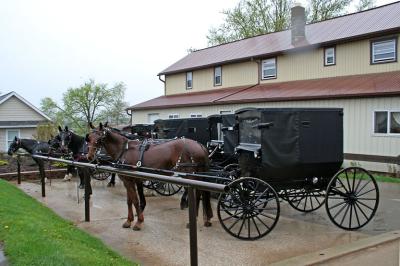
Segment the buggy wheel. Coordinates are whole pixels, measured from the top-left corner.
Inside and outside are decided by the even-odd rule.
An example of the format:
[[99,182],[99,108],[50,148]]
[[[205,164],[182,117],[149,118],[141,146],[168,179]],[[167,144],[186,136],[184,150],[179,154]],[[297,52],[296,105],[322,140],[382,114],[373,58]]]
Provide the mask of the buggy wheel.
[[154,181],[152,183],[152,188],[159,194],[165,196],[171,196],[179,192],[182,188],[183,187],[178,185]]
[[314,211],[320,208],[324,204],[325,200],[325,191],[320,189],[313,189],[304,188],[300,189],[291,189],[285,191],[285,198],[292,207],[297,210],[301,212],[305,212],[305,213]]
[[326,210],[331,221],[340,228],[347,230],[356,230],[366,225],[374,216],[378,207],[379,201],[379,192],[377,183],[373,176],[365,169],[358,167],[349,167],[338,172],[332,179],[328,185],[326,196]]
[[97,171],[92,174],[92,178],[97,179],[95,180],[103,181],[107,179],[111,176],[111,173],[107,172],[106,172]]
[[261,238],[269,233],[274,228],[278,221],[280,213],[279,199],[277,193],[268,183],[256,178],[247,177],[235,180],[229,184],[230,190],[228,193],[222,193],[219,198],[217,207],[218,217],[222,226],[230,235],[243,240],[255,240]]

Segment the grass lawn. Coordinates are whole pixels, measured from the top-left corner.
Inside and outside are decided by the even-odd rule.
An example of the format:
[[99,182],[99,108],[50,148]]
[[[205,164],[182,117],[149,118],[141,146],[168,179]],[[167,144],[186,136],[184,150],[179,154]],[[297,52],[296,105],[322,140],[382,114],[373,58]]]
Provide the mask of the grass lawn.
[[[397,183],[400,183],[400,178],[397,178],[384,175],[383,174],[371,173],[374,178],[375,178],[377,182]],[[356,173],[356,179],[365,179],[369,178],[365,175]],[[342,179],[346,178],[345,177],[345,174],[341,174],[340,177]]]
[[52,211],[14,186],[0,179],[0,241],[4,243],[5,254],[11,265],[104,265],[132,265],[133,263],[108,248],[98,239],[79,229],[71,223],[61,218]]

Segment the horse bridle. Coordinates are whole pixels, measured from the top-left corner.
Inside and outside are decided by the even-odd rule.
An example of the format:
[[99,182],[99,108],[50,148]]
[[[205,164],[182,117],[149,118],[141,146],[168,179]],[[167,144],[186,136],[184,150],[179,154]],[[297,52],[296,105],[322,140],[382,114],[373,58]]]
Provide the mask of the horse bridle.
[[111,131],[110,130],[106,128],[100,131],[100,130],[93,129],[92,132],[93,133],[100,133],[101,131],[101,136],[98,138],[97,139],[94,145],[91,145],[89,144],[90,142],[86,140],[88,144],[88,147],[89,149],[92,148],[94,149],[94,156],[93,161],[97,160],[98,152],[99,154],[98,150],[103,146],[104,140],[106,136],[107,131]]

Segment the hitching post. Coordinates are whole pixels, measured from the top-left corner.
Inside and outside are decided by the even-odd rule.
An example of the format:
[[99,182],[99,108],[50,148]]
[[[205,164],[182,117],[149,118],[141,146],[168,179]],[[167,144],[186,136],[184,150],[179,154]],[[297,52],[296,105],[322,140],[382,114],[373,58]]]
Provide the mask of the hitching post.
[[17,183],[20,184],[21,184],[21,176],[20,161],[20,156],[18,153],[17,158]]
[[197,266],[198,264],[198,260],[197,239],[197,232],[196,205],[196,201],[195,190],[193,187],[189,186],[188,191],[189,215],[189,219],[190,241],[190,254],[191,266]]
[[39,169],[41,180],[41,181],[42,197],[46,197],[45,188],[45,176],[44,167],[39,165]]
[[85,193],[84,197],[85,203],[85,221],[88,222],[90,221],[90,189],[89,191],[90,185],[90,174],[87,168],[81,168],[80,171],[83,171],[84,177],[84,189]]

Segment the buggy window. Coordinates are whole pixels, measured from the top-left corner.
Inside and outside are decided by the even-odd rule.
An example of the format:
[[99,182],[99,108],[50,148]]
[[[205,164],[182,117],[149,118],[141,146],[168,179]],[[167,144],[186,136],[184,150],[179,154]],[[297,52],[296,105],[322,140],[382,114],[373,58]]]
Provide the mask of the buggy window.
[[260,123],[260,119],[257,117],[249,117],[240,121],[239,125],[240,139],[239,143],[260,144],[261,142],[261,130],[256,126]]

